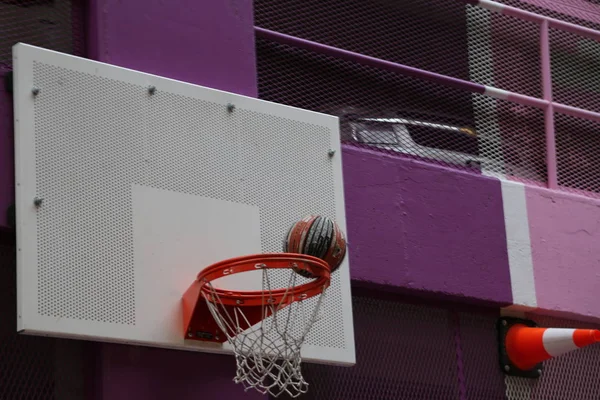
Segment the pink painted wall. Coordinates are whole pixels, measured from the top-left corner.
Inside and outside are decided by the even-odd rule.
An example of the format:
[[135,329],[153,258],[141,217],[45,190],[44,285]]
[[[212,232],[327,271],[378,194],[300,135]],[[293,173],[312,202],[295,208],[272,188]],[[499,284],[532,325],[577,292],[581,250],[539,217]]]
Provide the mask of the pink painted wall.
[[600,302],[597,295],[600,282],[600,201],[570,194],[554,192],[546,189],[527,187],[526,194],[534,274],[538,308],[566,314],[575,314],[585,317],[600,318]]

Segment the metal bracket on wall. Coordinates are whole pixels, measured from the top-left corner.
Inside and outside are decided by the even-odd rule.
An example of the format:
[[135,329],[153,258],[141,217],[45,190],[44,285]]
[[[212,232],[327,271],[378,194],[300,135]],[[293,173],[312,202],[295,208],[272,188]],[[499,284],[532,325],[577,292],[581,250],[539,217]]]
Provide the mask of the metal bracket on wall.
[[497,325],[499,360],[501,369],[506,375],[530,378],[538,378],[541,376],[543,369],[542,363],[539,363],[532,368],[527,370],[523,370],[517,367],[509,358],[506,347],[506,335],[511,327],[518,324],[530,327],[536,327],[538,326],[534,321],[516,318],[506,317],[502,317],[497,321]]

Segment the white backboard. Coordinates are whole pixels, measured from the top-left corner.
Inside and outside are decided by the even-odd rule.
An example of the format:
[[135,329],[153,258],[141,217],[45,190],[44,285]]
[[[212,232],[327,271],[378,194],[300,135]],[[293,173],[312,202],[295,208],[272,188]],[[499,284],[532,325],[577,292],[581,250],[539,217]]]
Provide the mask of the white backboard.
[[[310,213],[333,217],[346,232],[338,118],[160,77],[18,43],[13,49],[14,67],[18,273],[18,330],[24,333],[118,342],[196,351],[231,352],[228,345],[186,341],[183,337],[181,297],[201,269],[221,259],[256,253],[281,251],[283,239],[291,224]],[[322,308],[322,317],[315,323],[302,350],[304,360],[350,365],[355,362],[348,256],[333,278]],[[228,277],[227,287],[251,290],[260,288],[260,276],[242,274]]]

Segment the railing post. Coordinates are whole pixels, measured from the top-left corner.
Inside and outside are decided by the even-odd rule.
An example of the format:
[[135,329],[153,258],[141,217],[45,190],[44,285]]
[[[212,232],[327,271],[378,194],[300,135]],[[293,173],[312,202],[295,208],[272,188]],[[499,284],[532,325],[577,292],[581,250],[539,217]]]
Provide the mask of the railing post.
[[548,101],[548,105],[544,108],[545,118],[546,150],[547,182],[549,188],[554,189],[558,188],[557,177],[557,162],[556,143],[554,119],[554,112],[552,90],[551,64],[549,32],[549,23],[546,19],[541,22],[540,29],[540,57],[543,98]]

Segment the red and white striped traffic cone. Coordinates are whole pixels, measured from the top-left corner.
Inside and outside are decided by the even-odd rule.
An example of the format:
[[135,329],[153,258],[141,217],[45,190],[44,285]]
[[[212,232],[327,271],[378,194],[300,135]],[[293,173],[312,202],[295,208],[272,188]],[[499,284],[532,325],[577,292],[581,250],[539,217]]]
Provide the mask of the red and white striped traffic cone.
[[512,319],[511,324],[506,324],[507,319],[502,319],[505,329],[503,337],[503,352],[508,362],[504,367],[505,371],[509,372],[512,367],[525,371],[535,370],[539,376],[538,366],[541,362],[563,354],[595,343],[600,342],[600,330],[585,329],[544,328],[532,326],[531,321],[521,321]]
[[533,368],[536,364],[549,359],[600,341],[600,330],[580,329],[544,328],[534,328],[519,324],[515,324],[508,331],[506,337],[506,345],[507,355],[514,365],[523,370],[527,370]]

